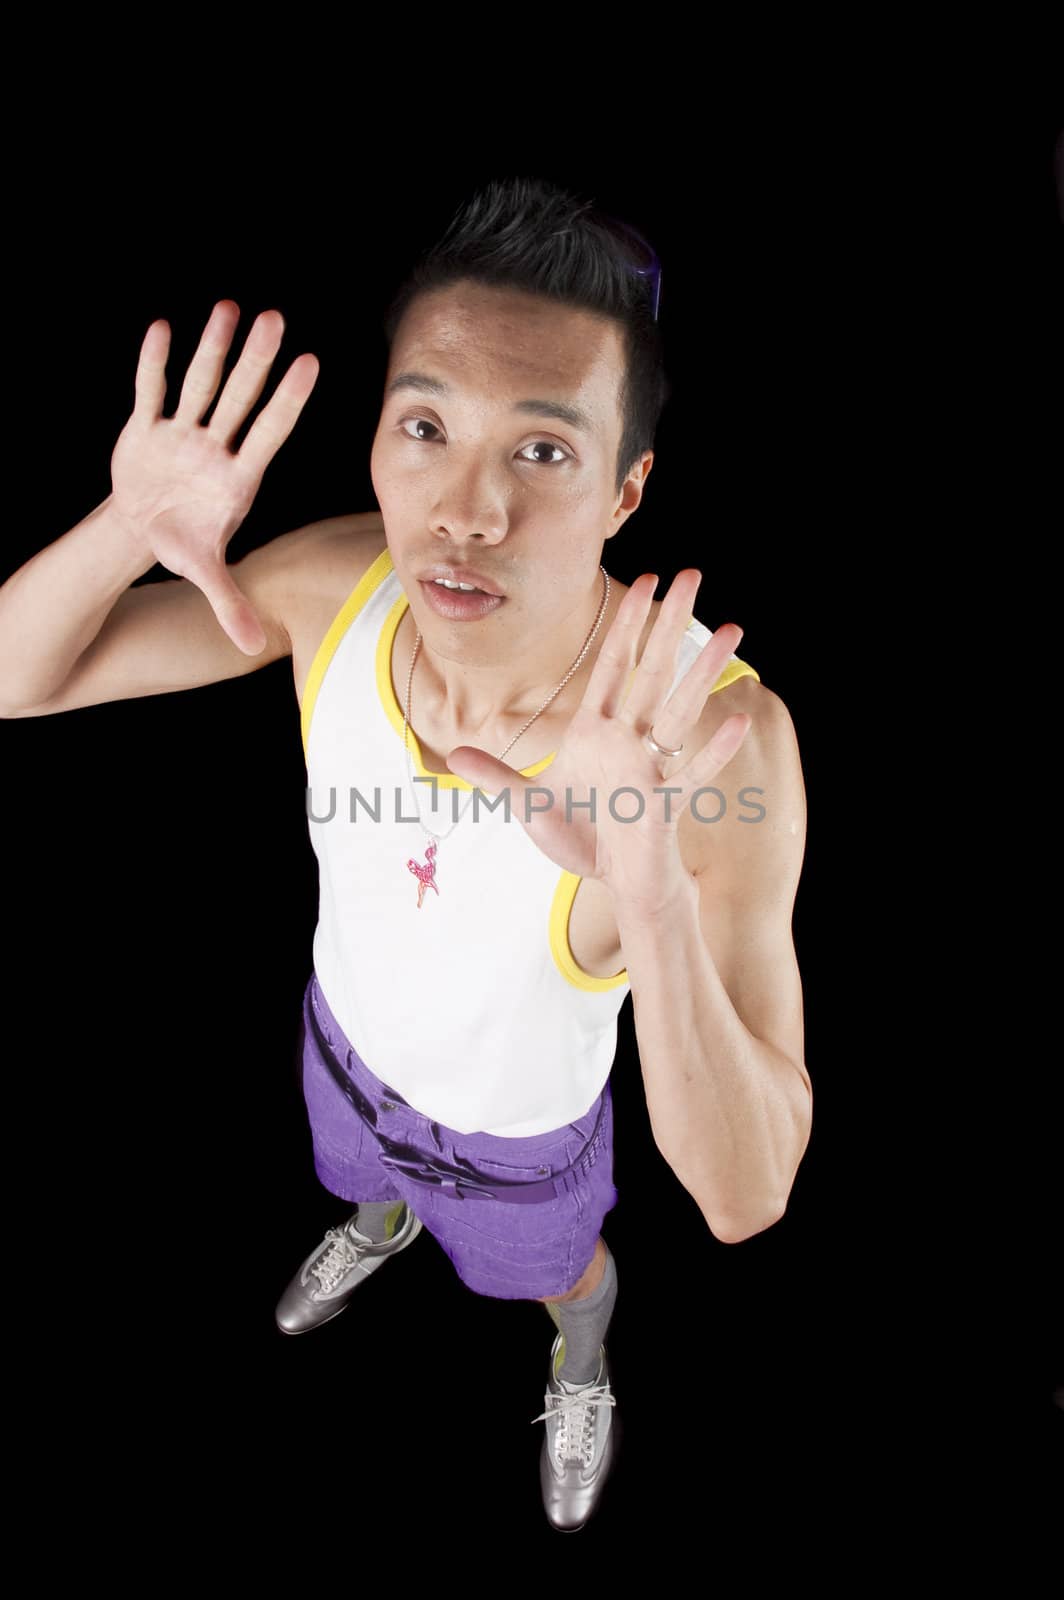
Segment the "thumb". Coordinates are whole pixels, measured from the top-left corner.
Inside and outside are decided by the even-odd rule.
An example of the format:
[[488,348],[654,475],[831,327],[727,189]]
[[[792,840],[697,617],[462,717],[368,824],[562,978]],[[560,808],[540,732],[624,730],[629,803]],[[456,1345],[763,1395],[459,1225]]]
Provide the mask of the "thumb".
[[512,791],[512,800],[516,800],[524,791],[527,781],[523,776],[503,762],[476,747],[468,746],[458,746],[447,757],[448,768],[458,776],[489,794],[497,794],[508,788]]
[[202,567],[189,577],[207,598],[222,629],[237,647],[247,655],[258,655],[265,649],[267,642],[266,633],[258,616],[251,604],[232,578],[225,564],[221,563]]

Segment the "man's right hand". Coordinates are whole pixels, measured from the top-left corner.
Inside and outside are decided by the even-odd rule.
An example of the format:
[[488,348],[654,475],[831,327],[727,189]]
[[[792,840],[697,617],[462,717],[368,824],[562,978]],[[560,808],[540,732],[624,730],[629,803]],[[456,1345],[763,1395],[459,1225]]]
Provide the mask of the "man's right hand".
[[111,461],[113,511],[167,570],[192,582],[206,596],[222,629],[245,654],[257,655],[266,647],[266,635],[256,612],[230,576],[225,559],[227,545],[249,511],[267,466],[292,430],[317,379],[320,364],[314,354],[302,354],[292,364],[235,455],[230,446],[264,388],[284,333],[284,316],[274,309],[260,314],[250,330],[242,354],[227,381],[208,426],[200,425],[216,394],[241,310],[231,299],[216,303],[185,377],[175,415],[163,418],[171,327],[164,319],[152,323],[143,340],[136,376],[134,410],[116,444]]

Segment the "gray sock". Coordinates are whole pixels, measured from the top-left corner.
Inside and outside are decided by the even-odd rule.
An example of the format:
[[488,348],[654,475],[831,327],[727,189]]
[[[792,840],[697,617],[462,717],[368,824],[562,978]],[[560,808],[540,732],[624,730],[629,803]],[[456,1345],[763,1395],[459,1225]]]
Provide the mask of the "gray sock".
[[403,1221],[405,1206],[403,1201],[386,1200],[382,1202],[360,1202],[354,1224],[355,1228],[375,1243],[381,1243],[392,1238]]
[[564,1358],[557,1375],[568,1383],[588,1383],[597,1377],[600,1363],[600,1347],[604,1343],[617,1296],[617,1277],[615,1260],[607,1244],[605,1269],[599,1284],[591,1295],[581,1300],[559,1303],[551,1307],[564,1339]]

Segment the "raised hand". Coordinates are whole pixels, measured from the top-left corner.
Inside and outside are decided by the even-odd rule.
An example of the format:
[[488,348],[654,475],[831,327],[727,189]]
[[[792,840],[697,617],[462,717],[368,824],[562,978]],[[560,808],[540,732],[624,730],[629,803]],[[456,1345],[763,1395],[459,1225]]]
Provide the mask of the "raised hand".
[[[476,746],[458,746],[446,757],[449,770],[490,794],[511,793],[511,814],[552,862],[577,875],[600,879],[633,910],[655,911],[685,874],[679,848],[678,823],[699,787],[711,784],[746,739],[752,720],[746,712],[729,715],[706,744],[691,740],[709,696],[744,632],[733,622],[718,628],[675,690],[669,693],[680,642],[692,613],[702,575],[698,568],[681,570],[669,588],[636,670],[636,652],[659,580],[654,574],[642,574],[625,595],[599,652],[584,695],[565,732],[551,766],[531,779]],[[667,781],[674,791],[668,802],[661,792],[663,759],[644,740],[649,731],[666,750],[684,748],[685,762]],[[615,817],[608,802],[623,789]],[[594,795],[595,820],[584,804]]]
[[267,466],[291,432],[316,382],[320,364],[314,354],[302,354],[292,363],[235,454],[230,445],[264,389],[285,330],[282,313],[269,309],[256,318],[207,426],[201,421],[216,395],[241,310],[234,301],[216,303],[185,376],[175,415],[163,418],[171,331],[165,319],[152,323],[143,339],[136,375],[134,409],[115,446],[111,462],[113,508],[165,568],[195,584],[207,598],[223,630],[244,653],[255,656],[267,645],[260,619],[229,573],[225,560],[227,545],[248,513]]

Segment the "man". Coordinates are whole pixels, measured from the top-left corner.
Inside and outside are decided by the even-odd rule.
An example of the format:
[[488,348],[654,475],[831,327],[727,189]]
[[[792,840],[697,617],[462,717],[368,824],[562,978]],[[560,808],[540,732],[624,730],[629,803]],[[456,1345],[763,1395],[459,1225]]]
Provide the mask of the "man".
[[[742,631],[731,623],[712,632],[693,616],[702,573],[686,568],[656,600],[657,573],[622,586],[601,565],[605,546],[640,505],[666,389],[657,316],[661,273],[636,236],[549,183],[520,180],[488,184],[405,281],[386,314],[388,362],[370,469],[380,510],[298,528],[227,568],[224,551],[318,377],[315,357],[297,358],[235,455],[229,447],[263,389],[284,330],[278,312],[260,316],[205,428],[240,312],[231,300],[215,306],[171,419],[163,419],[168,325],[148,328],[137,372],[136,408],[113,453],[113,494],[75,528],[27,562],[0,590],[0,660],[9,716],[42,715],[108,700],[199,686],[291,656],[307,763],[307,822],[320,867],[320,903],[300,1050],[316,1172],[325,1187],[358,1209],[309,1253],[276,1307],[279,1328],[300,1334],[337,1315],[377,1268],[428,1230],[475,1294],[542,1301],[555,1321],[540,1472],[544,1511],[557,1529],[581,1528],[600,1501],[619,1439],[605,1341],[617,1294],[616,1265],[599,1229],[613,1204],[611,1070],[619,1009],[630,986],[653,1139],[719,1240],[738,1243],[781,1217],[811,1131],[811,1083],[803,1059],[802,993],[789,924],[805,845],[804,791],[795,733],[785,705],[734,652]],[[178,581],[129,588],[158,559]]]

